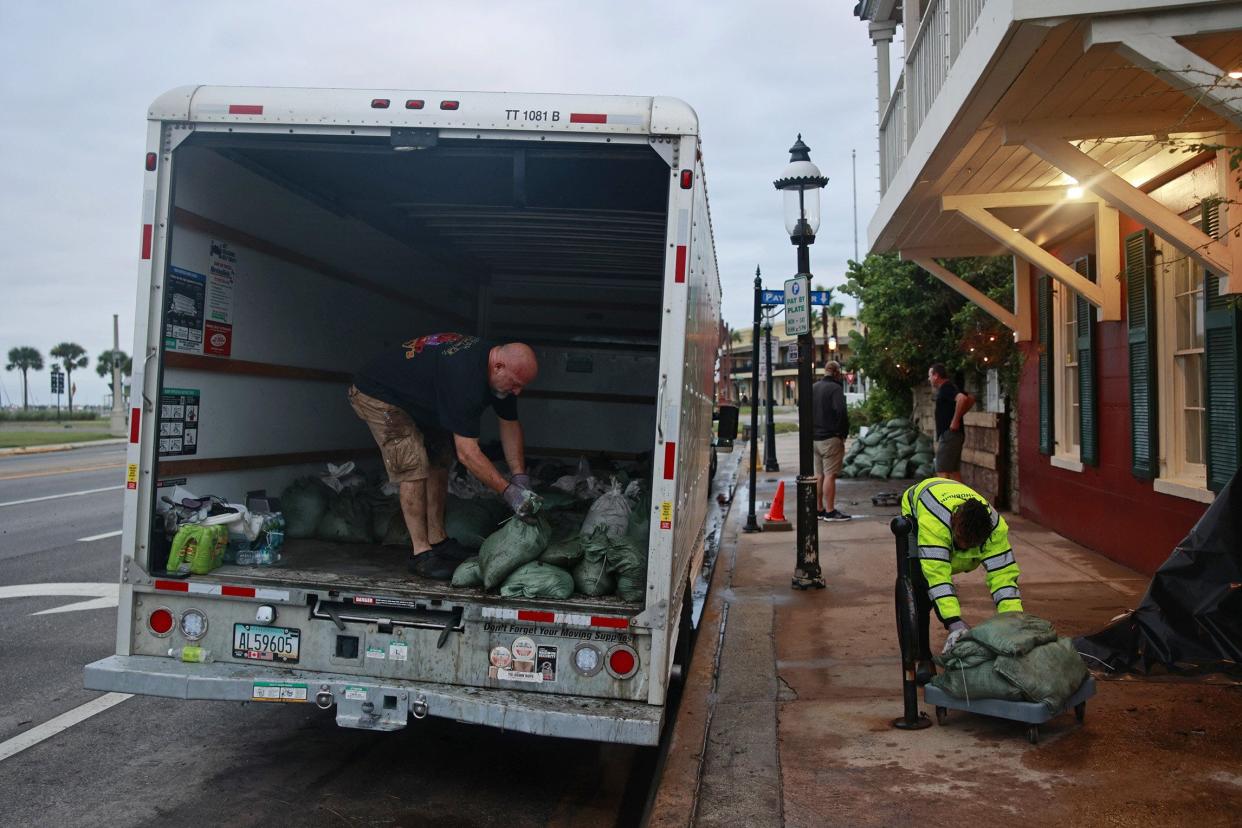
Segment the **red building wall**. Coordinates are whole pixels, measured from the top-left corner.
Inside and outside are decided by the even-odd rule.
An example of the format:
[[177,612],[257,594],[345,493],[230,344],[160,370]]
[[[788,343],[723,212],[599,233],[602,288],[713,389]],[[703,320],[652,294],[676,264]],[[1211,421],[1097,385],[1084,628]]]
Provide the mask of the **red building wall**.
[[[1048,457],[1039,453],[1038,341],[1023,344],[1024,360],[1019,393],[1019,481],[1021,514],[1084,546],[1148,575],[1161,565],[1206,509],[1206,504],[1155,492],[1151,482],[1138,480],[1131,473],[1131,440],[1127,329],[1124,321],[1097,323],[1099,465],[1077,472],[1053,467]],[[1093,252],[1093,236],[1088,233],[1052,251],[1061,261],[1072,262],[1077,257]],[[1118,243],[1141,226],[1122,215]],[[1028,307],[1036,309],[1037,277],[1031,279],[1032,289]]]

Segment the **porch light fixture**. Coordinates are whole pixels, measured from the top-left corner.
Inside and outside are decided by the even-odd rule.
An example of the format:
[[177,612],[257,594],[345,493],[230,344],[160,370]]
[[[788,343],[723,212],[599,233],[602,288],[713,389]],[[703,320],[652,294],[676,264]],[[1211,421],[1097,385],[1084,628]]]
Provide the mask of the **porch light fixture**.
[[1073,186],[1067,189],[1067,197],[1070,199],[1078,199],[1082,198],[1084,191],[1082,187],[1078,186]]
[[1228,73],[1229,77],[1236,80],[1242,79],[1242,70],[1233,70]]
[[[816,484],[813,472],[812,425],[812,360],[815,341],[809,331],[799,336],[798,395],[799,423],[799,471],[797,485],[796,563],[791,585],[795,589],[825,588],[819,557]],[[775,188],[783,192],[785,229],[797,250],[798,278],[810,285],[809,245],[813,243],[820,223],[820,191],[829,181],[809,158],[809,148],[799,136],[790,150],[790,161],[774,184]]]

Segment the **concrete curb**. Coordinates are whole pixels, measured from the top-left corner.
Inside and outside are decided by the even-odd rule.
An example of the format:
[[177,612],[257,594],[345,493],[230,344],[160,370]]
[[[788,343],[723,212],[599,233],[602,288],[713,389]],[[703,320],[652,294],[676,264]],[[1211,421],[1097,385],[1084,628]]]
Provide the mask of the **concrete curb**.
[[73,443],[53,444],[38,446],[7,448],[0,449],[0,456],[29,455],[74,450],[93,446],[125,444],[129,441],[125,438],[112,438],[102,440],[84,441]]

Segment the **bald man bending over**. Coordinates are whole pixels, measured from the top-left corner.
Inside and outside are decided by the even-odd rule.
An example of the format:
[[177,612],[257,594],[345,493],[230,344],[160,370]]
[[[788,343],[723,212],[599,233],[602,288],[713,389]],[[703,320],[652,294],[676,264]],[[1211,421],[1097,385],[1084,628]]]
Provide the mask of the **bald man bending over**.
[[[419,337],[374,358],[358,371],[347,396],[359,417],[366,422],[380,448],[389,479],[400,486],[400,505],[412,542],[411,571],[419,576],[448,580],[459,563],[475,553],[446,536],[444,521],[449,469],[455,456],[479,480],[501,495],[518,517],[528,517],[533,511],[530,481],[525,465],[523,431],[518,420],[516,398],[539,372],[534,350],[522,343],[496,345],[460,333],[439,333]],[[479,448],[481,415],[490,406],[497,413],[502,447],[511,476],[508,481],[498,473]]]

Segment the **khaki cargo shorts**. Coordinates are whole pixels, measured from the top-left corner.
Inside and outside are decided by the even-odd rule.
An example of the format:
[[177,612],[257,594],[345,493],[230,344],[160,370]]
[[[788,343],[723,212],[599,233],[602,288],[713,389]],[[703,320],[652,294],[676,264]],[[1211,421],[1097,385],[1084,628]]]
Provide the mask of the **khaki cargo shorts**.
[[379,447],[389,479],[393,483],[426,480],[432,467],[447,469],[455,457],[450,434],[445,431],[428,429],[426,435],[402,408],[367,395],[352,385],[348,392],[348,399],[355,412],[368,426]]
[[814,472],[816,476],[838,476],[843,468],[844,448],[844,440],[838,436],[821,440],[813,440]]

